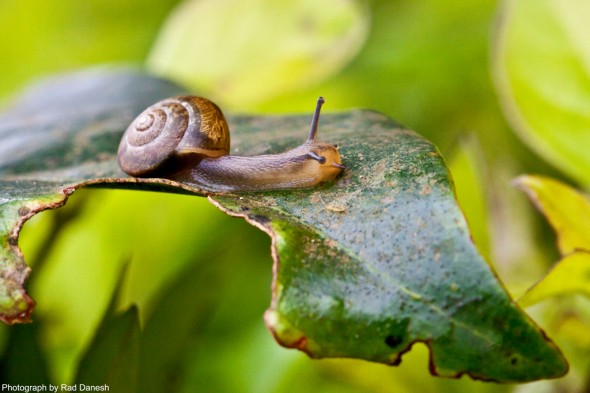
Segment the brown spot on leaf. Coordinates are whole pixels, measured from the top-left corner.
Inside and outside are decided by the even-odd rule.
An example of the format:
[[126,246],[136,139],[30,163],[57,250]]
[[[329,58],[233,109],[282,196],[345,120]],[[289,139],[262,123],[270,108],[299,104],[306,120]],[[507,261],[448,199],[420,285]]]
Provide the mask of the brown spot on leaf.
[[21,206],[18,210],[18,214],[21,216],[28,216],[26,215],[30,214],[30,208],[26,206]]
[[420,195],[429,195],[432,191],[432,187],[429,185],[423,185],[420,191]]

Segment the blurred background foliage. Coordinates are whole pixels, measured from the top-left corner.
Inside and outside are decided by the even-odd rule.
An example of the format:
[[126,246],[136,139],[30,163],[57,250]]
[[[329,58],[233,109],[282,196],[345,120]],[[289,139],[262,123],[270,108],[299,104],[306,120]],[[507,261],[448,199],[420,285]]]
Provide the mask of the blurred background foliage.
[[[519,296],[558,260],[554,234],[521,193],[511,186],[511,180],[522,173],[537,172],[586,187],[587,172],[574,169],[583,130],[567,132],[588,120],[588,57],[587,24],[579,21],[590,13],[581,1],[416,0],[330,1],[291,0],[279,3],[268,0],[160,0],[155,2],[100,0],[0,0],[1,102],[8,103],[10,96],[36,78],[95,65],[127,63],[184,84],[196,93],[213,98],[225,111],[257,113],[311,112],[317,95],[326,96],[326,111],[363,107],[381,111],[433,141],[446,158],[455,180],[460,203],[470,224],[475,242],[513,295]],[[588,341],[579,340],[588,330],[588,299],[577,297],[552,299],[527,310],[563,349],[573,368],[568,376],[560,380],[510,387],[467,380],[443,380],[428,376],[428,349],[418,343],[396,368],[350,360],[309,360],[304,354],[279,347],[265,328],[261,317],[270,300],[271,266],[269,237],[241,220],[225,216],[203,199],[176,195],[91,189],[77,192],[63,209],[40,214],[24,226],[20,244],[33,271],[28,286],[37,303],[33,325],[0,327],[1,381],[27,384],[98,379],[100,338],[114,337],[105,322],[124,330],[138,345],[120,349],[140,366],[129,370],[130,380],[137,375],[136,391],[289,392],[411,392],[582,391],[589,384]],[[552,134],[538,124],[564,125],[562,133]],[[560,99],[550,110],[538,103],[553,95]],[[560,135],[565,149],[552,149],[551,135]],[[572,108],[587,108],[574,113],[583,120],[567,117]],[[541,95],[521,87],[541,85]],[[142,331],[134,329],[135,308]],[[543,116],[541,123],[519,121]]]

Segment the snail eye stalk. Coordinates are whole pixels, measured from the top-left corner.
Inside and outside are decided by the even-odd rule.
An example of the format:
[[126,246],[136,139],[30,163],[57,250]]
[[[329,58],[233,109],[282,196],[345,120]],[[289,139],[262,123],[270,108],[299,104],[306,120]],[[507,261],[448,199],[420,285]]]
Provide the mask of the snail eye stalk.
[[307,142],[314,141],[316,140],[317,136],[318,125],[321,108],[325,101],[323,97],[319,97],[317,101],[317,103],[315,111],[313,116],[311,125],[308,137],[307,138]]

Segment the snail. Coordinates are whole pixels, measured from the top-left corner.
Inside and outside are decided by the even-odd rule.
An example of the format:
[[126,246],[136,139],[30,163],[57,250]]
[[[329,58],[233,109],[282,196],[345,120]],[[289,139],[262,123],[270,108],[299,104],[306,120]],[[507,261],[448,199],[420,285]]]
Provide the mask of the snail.
[[166,99],[147,108],[132,122],[123,135],[118,152],[118,164],[124,172],[135,177],[161,177],[188,183],[215,192],[232,192],[303,188],[309,188],[335,179],[344,169],[336,145],[316,141],[320,111],[324,99],[319,96],[307,139],[302,145],[283,153],[253,156],[239,156],[229,155],[230,138],[228,126],[223,114],[216,104],[205,98],[193,96],[180,96]]

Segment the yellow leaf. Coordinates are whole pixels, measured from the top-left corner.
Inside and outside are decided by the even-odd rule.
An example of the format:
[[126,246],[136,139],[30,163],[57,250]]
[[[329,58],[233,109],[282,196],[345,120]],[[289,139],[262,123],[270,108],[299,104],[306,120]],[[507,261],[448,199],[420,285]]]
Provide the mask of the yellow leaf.
[[558,324],[557,328],[560,336],[571,342],[575,343],[578,348],[586,349],[586,350],[590,349],[590,325],[587,320],[583,320],[580,315],[574,315],[576,314],[568,316]]
[[562,256],[567,255],[579,249],[590,250],[590,201],[587,196],[572,188],[556,180],[547,177],[526,175],[519,177],[515,183],[520,189],[526,192],[528,196],[536,206],[546,217],[548,221],[555,231],[558,239],[558,247]]
[[544,277],[534,285],[520,298],[518,302],[521,306],[525,307],[529,306],[549,297],[579,293],[590,296],[590,252],[582,251],[576,251],[557,262],[545,277]]

